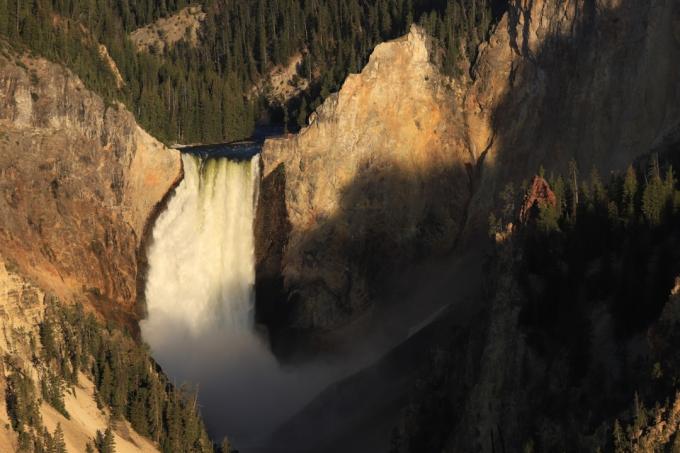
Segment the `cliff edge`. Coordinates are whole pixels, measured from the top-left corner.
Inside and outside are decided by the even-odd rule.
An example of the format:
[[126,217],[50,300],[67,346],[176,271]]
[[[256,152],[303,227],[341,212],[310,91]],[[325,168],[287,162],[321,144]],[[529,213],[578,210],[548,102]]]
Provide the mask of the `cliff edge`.
[[110,105],[86,88],[82,82],[67,69],[43,59],[4,53],[0,58],[0,207],[0,255],[43,290],[65,301],[81,301],[107,313],[122,314],[124,319],[134,315],[139,271],[138,252],[142,249],[147,225],[164,197],[181,178],[182,171],[179,153],[166,148],[137,125],[132,114],[121,105]]
[[463,129],[464,119],[461,110],[456,109],[456,85],[441,75],[433,61],[433,44],[420,28],[414,26],[406,37],[377,46],[362,74],[350,75],[338,93],[330,96],[309,120],[309,125],[296,136],[266,141],[262,152],[263,180],[256,224],[256,253],[258,261],[258,300],[276,305],[277,290],[287,298],[287,317],[296,329],[332,329],[369,308],[376,286],[397,267],[419,256],[435,254],[451,249],[462,229],[466,206],[471,194],[471,180],[475,157],[457,130]]
[[572,159],[584,174],[596,168],[603,173],[622,168],[638,157],[680,136],[680,67],[672,62],[680,60],[680,7],[676,1],[638,2],[631,0],[571,1],[545,0],[512,0],[489,32],[489,38],[479,46],[477,58],[458,78],[444,77],[437,64],[439,49],[417,26],[403,38],[377,46],[362,74],[349,76],[339,92],[325,101],[298,135],[267,141],[262,152],[263,171],[262,196],[256,222],[258,309],[264,322],[304,330],[331,330],[353,319],[373,306],[379,286],[375,284],[412,261],[476,243],[484,236],[489,209],[497,203],[497,194],[510,182],[517,188],[542,165],[549,171],[566,171]]

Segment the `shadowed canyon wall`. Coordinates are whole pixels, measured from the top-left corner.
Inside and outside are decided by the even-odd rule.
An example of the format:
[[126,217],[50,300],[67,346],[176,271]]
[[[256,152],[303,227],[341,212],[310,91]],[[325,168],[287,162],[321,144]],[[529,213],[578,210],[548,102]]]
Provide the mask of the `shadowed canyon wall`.
[[467,202],[470,196],[470,178],[476,157],[456,130],[463,129],[464,118],[456,107],[455,86],[441,75],[431,60],[432,42],[415,26],[406,37],[377,46],[363,73],[348,77],[339,93],[331,96],[310,118],[310,125],[297,136],[267,141],[262,152],[264,171],[260,211],[256,224],[259,282],[275,282],[277,272],[283,275],[282,287],[290,303],[289,320],[295,328],[334,328],[370,306],[375,282],[398,265],[414,258],[451,249],[461,229]]
[[416,27],[404,38],[379,45],[361,74],[349,76],[339,93],[330,97],[309,119],[310,125],[297,135],[267,141],[262,152],[263,192],[256,222],[256,248],[258,276],[258,309],[265,321],[273,313],[296,330],[329,330],[352,320],[372,307],[377,296],[375,282],[400,269],[409,261],[473,244],[487,231],[486,219],[496,195],[509,181],[518,185],[542,164],[549,170],[565,170],[572,158],[586,174],[595,165],[602,173],[622,167],[680,132],[680,69],[674,62],[680,58],[680,9],[677,1],[511,0],[468,70],[456,80],[440,75],[436,46]]
[[161,201],[180,179],[182,171],[179,153],[166,148],[137,125],[132,114],[120,105],[108,105],[98,96],[87,90],[83,83],[69,71],[45,60],[6,54],[0,57],[0,227],[1,255],[40,287],[66,301],[82,301],[93,303],[101,311],[134,316],[137,298],[138,252],[142,248],[147,224]]

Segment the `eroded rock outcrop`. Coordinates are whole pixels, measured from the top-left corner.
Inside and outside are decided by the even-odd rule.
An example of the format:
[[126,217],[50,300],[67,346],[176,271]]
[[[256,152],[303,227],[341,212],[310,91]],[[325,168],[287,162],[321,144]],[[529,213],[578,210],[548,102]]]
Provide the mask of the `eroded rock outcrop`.
[[[258,281],[274,281],[273,267],[282,279],[279,298],[271,303],[285,304],[290,310],[286,323],[302,328],[333,328],[371,305],[373,286],[367,284],[375,275],[422,254],[450,250],[454,244],[472,244],[486,228],[488,212],[501,188],[509,181],[519,182],[533,175],[541,164],[549,171],[565,171],[573,158],[586,173],[595,165],[603,173],[626,166],[633,159],[680,135],[680,67],[673,62],[680,60],[680,7],[676,1],[640,2],[629,0],[510,1],[469,70],[453,81],[441,75],[435,64],[437,52],[422,32],[415,27],[407,37],[378,46],[362,74],[350,76],[338,94],[330,97],[310,119],[310,125],[297,136],[268,141],[263,149],[264,185],[276,174],[283,182],[286,220],[290,222],[290,234],[276,237],[266,236],[257,228]],[[258,217],[267,220],[274,214],[263,204]]]
[[271,106],[282,105],[300,95],[309,88],[310,82],[309,78],[304,75],[300,74],[303,61],[307,52],[301,52],[292,56],[285,65],[278,65],[274,67],[251,88],[248,94],[249,98],[255,98],[262,95]]
[[535,207],[551,206],[556,207],[557,205],[557,200],[547,181],[542,177],[536,176],[525,196],[519,213],[519,218],[520,222],[525,223],[530,219],[532,211]]
[[202,25],[206,18],[206,14],[200,5],[185,7],[175,14],[165,18],[161,18],[149,25],[140,28],[134,31],[130,35],[130,39],[140,52],[153,52],[162,54],[179,43],[183,41],[193,46],[197,44]]
[[[298,328],[333,328],[369,307],[376,281],[399,265],[420,255],[427,255],[451,249],[462,228],[466,205],[470,195],[470,179],[475,160],[459,131],[463,128],[464,118],[456,106],[455,89],[432,62],[432,42],[415,26],[407,37],[377,46],[362,74],[349,76],[339,93],[331,96],[310,119],[310,125],[295,136],[267,141],[262,152],[264,176],[262,197],[257,222],[258,281],[271,281],[277,272],[283,275],[283,289],[290,305],[292,323]],[[272,237],[267,224],[290,224],[287,237]],[[269,186],[281,188],[278,200],[267,194]],[[283,204],[286,210],[275,209]]]
[[122,105],[108,105],[98,96],[87,90],[80,80],[62,67],[41,59],[14,56],[9,59],[0,56],[0,214],[0,254],[40,287],[66,301],[91,301],[101,310],[132,314],[137,297],[138,257],[149,221],[160,202],[181,177],[181,163],[178,153],[166,148],[139,127],[131,114]]

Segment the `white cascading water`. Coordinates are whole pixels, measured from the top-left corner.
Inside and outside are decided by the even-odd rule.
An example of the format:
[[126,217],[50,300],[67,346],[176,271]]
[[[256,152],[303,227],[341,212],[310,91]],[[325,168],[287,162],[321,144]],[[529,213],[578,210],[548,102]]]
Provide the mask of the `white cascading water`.
[[253,223],[259,187],[259,155],[248,161],[232,161],[225,158],[203,158],[183,153],[184,178],[154,226],[152,243],[147,253],[149,266],[145,291],[147,318],[140,323],[143,337],[151,348],[152,355],[177,386],[187,381],[197,390],[202,413],[211,436],[218,442],[226,435],[244,453],[260,448],[274,429],[300,409],[318,392],[347,371],[349,364],[344,362],[336,366],[323,362],[287,369],[281,368],[263,339],[256,333],[254,323],[254,244]]
[[151,344],[166,336],[167,321],[174,321],[182,329],[195,336],[218,326],[233,329],[250,329],[253,321],[254,299],[254,258],[253,225],[259,164],[258,155],[249,162],[233,161],[224,158],[210,159],[184,154],[182,157],[185,175],[166,211],[159,217],[153,232],[153,241],[148,257],[150,264],[145,293],[149,318],[142,325],[144,335]]
[[154,226],[152,243],[148,251],[149,268],[145,293],[148,317],[141,324],[143,338],[150,346],[154,357],[177,385],[187,381],[197,387],[201,409],[212,435],[217,439],[227,435],[241,445],[257,444],[290,412],[290,405],[280,401],[282,394],[287,402],[300,400],[294,389],[299,387],[299,376],[283,372],[264,342],[254,331],[254,249],[253,222],[259,184],[259,156],[249,161],[232,161],[225,158],[206,159],[183,153],[184,179]]
[[261,451],[271,433],[330,383],[372,362],[383,348],[377,349],[361,343],[361,354],[335,362],[316,362],[288,369],[281,368],[263,339],[256,333],[254,324],[255,276],[253,223],[259,188],[259,155],[248,161],[233,161],[226,158],[205,158],[183,153],[184,178],[153,228],[153,241],[147,252],[149,266],[145,291],[147,318],[140,323],[143,337],[151,348],[152,355],[177,386],[187,382],[197,390],[202,414],[213,439],[219,441],[227,435],[241,452]]

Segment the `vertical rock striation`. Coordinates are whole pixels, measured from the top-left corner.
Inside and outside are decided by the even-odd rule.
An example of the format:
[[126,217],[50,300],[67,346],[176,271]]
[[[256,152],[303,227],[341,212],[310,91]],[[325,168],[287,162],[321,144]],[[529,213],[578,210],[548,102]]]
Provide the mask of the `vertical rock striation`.
[[99,97],[91,92],[69,71],[45,60],[11,55],[0,59],[0,254],[44,290],[53,293],[63,300],[92,301],[100,311],[132,315],[137,296],[138,251],[142,249],[147,223],[163,198],[181,178],[181,163],[177,152],[169,150],[142,130],[135,122],[133,115],[120,105],[108,105]]
[[677,32],[680,21],[680,6],[677,1],[639,2],[631,0],[566,1],[548,0],[514,0],[487,40],[480,47],[479,58],[472,71],[473,79],[465,98],[465,108],[470,114],[469,130],[478,148],[489,146],[484,184],[477,201],[489,198],[502,182],[529,177],[542,164],[549,170],[566,171],[569,160],[575,160],[583,173],[589,173],[594,166],[604,173],[627,166],[636,156],[650,151],[670,139],[676,139],[680,131],[680,67],[673,63],[680,58],[680,37]]

